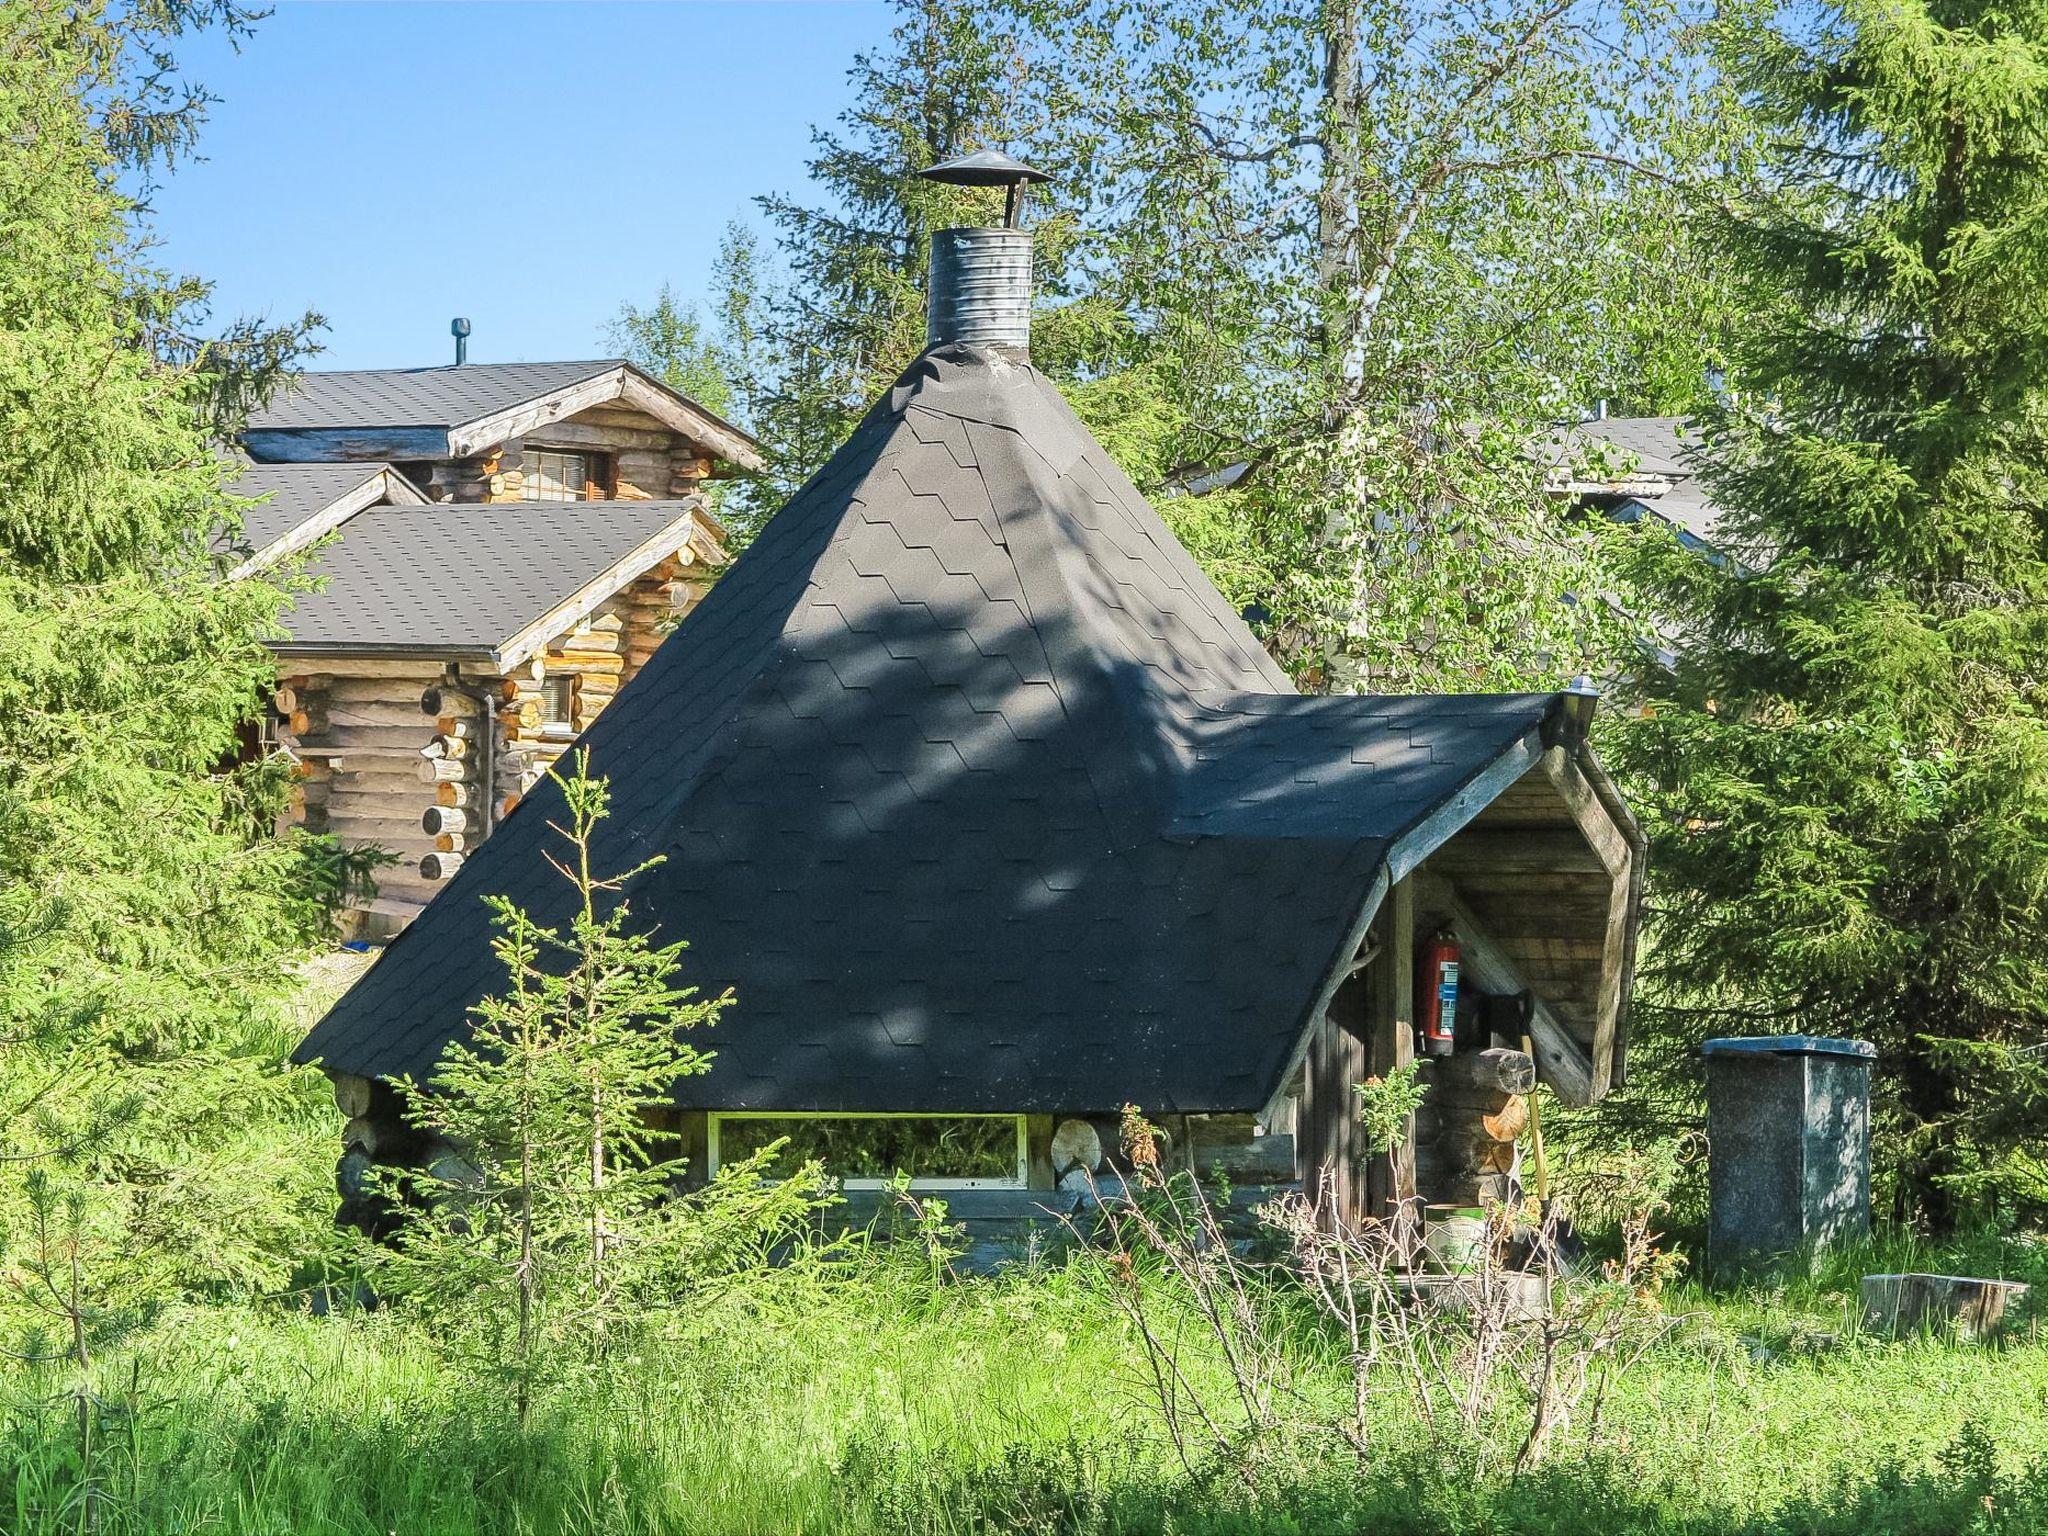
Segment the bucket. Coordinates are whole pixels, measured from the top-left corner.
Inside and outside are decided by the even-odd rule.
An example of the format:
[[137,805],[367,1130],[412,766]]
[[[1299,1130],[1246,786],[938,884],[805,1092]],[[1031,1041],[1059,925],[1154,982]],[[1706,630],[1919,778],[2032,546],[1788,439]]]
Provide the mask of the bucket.
[[1483,1256],[1489,1236],[1489,1221],[1483,1208],[1442,1205],[1425,1207],[1424,1248],[1437,1267],[1447,1272],[1458,1272],[1475,1268]]

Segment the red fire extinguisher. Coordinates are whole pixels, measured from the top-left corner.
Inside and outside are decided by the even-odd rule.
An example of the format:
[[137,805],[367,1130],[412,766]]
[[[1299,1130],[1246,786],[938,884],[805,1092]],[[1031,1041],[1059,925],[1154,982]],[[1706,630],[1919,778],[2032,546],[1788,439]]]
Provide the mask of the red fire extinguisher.
[[1416,992],[1422,1050],[1429,1055],[1451,1055],[1454,1048],[1461,951],[1451,931],[1444,929],[1433,936],[1423,948]]

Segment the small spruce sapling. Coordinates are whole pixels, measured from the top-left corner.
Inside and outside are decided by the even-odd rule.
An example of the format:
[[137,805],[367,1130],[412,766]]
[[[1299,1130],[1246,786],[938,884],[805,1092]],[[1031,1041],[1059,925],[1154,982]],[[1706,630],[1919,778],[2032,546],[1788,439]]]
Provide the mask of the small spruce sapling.
[[560,784],[559,850],[546,856],[576,893],[566,925],[549,926],[504,897],[489,897],[498,931],[493,948],[506,973],[506,986],[473,1009],[469,1037],[451,1044],[426,1084],[403,1083],[416,1126],[451,1149],[402,1192],[416,1206],[387,1254],[373,1255],[371,1267],[385,1293],[409,1299],[453,1329],[473,1361],[510,1386],[522,1428],[540,1389],[565,1376],[597,1366],[635,1324],[675,1300],[677,1271],[697,1245],[668,1196],[681,1166],[661,1150],[673,1138],[651,1126],[680,1078],[708,1070],[709,1057],[684,1042],[684,1031],[713,1023],[729,996],[703,1000],[678,981],[684,941],[660,944],[634,924],[623,890],[656,860],[608,877],[594,871],[591,845],[608,809],[608,787],[579,754]]

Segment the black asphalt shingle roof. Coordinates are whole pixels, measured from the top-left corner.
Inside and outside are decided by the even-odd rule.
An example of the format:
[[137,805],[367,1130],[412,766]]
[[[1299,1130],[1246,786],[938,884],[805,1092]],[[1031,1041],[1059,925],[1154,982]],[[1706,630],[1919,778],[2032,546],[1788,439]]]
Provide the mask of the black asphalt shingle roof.
[[[684,1105],[727,1109],[1044,1112],[1140,1106],[1155,1112],[1253,1109],[1276,1090],[1326,981],[1342,962],[1388,847],[1551,717],[1556,697],[1302,698],[1042,375],[999,352],[953,345],[920,358],[584,735],[593,768],[613,786],[597,858],[607,871],[663,856],[627,893],[639,918],[690,944],[687,973],[707,994],[734,987],[737,1002],[707,1038],[713,1069],[678,1086]],[[565,916],[568,890],[544,860],[561,795],[551,783],[530,796],[304,1042],[299,1055],[357,1075],[426,1074],[477,998],[499,983],[483,896],[503,892],[548,921]]]
[[558,362],[450,365],[405,369],[306,372],[291,378],[268,406],[253,413],[246,425],[252,431],[401,426],[446,427],[473,421],[622,367],[621,359]]
[[696,500],[446,503],[371,508],[349,519],[341,538],[310,561],[309,573],[325,578],[325,589],[300,596],[284,622],[292,638],[280,647],[287,652],[313,647],[357,653],[403,650],[437,652],[493,650],[572,596],[671,525],[685,523],[701,506]]
[[266,503],[242,509],[243,528],[234,545],[258,552],[387,471],[390,466],[380,463],[264,464],[248,462],[228,490],[237,498],[271,497]]

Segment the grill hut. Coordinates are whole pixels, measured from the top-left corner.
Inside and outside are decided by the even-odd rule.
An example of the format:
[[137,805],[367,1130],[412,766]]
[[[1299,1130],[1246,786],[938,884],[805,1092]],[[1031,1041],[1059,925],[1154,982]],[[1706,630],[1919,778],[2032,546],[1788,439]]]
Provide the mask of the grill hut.
[[[580,738],[614,798],[597,855],[606,869],[665,855],[625,893],[638,918],[689,942],[692,980],[738,999],[713,1034],[713,1070],[678,1085],[675,1111],[699,1172],[775,1133],[824,1150],[854,1195],[894,1165],[953,1193],[954,1214],[998,1226],[1070,1202],[1077,1167],[1113,1163],[1116,1112],[1131,1103],[1168,1129],[1176,1153],[1248,1185],[1314,1178],[1351,1211],[1414,1192],[1455,1199],[1503,1172],[1484,1157],[1422,1145],[1419,1161],[1363,1158],[1351,1085],[1411,1052],[1416,942],[1446,926],[1463,942],[1468,982],[1520,1001],[1541,1076],[1568,1102],[1596,1099],[1618,1078],[1641,861],[1638,835],[1586,744],[1590,696],[1308,697],[1298,692],[1009,333],[960,337],[944,329]],[[561,797],[551,782],[531,794],[302,1044],[358,1115],[399,1114],[384,1079],[427,1073],[497,976],[483,896],[497,892],[554,921],[569,893],[544,857]]]

